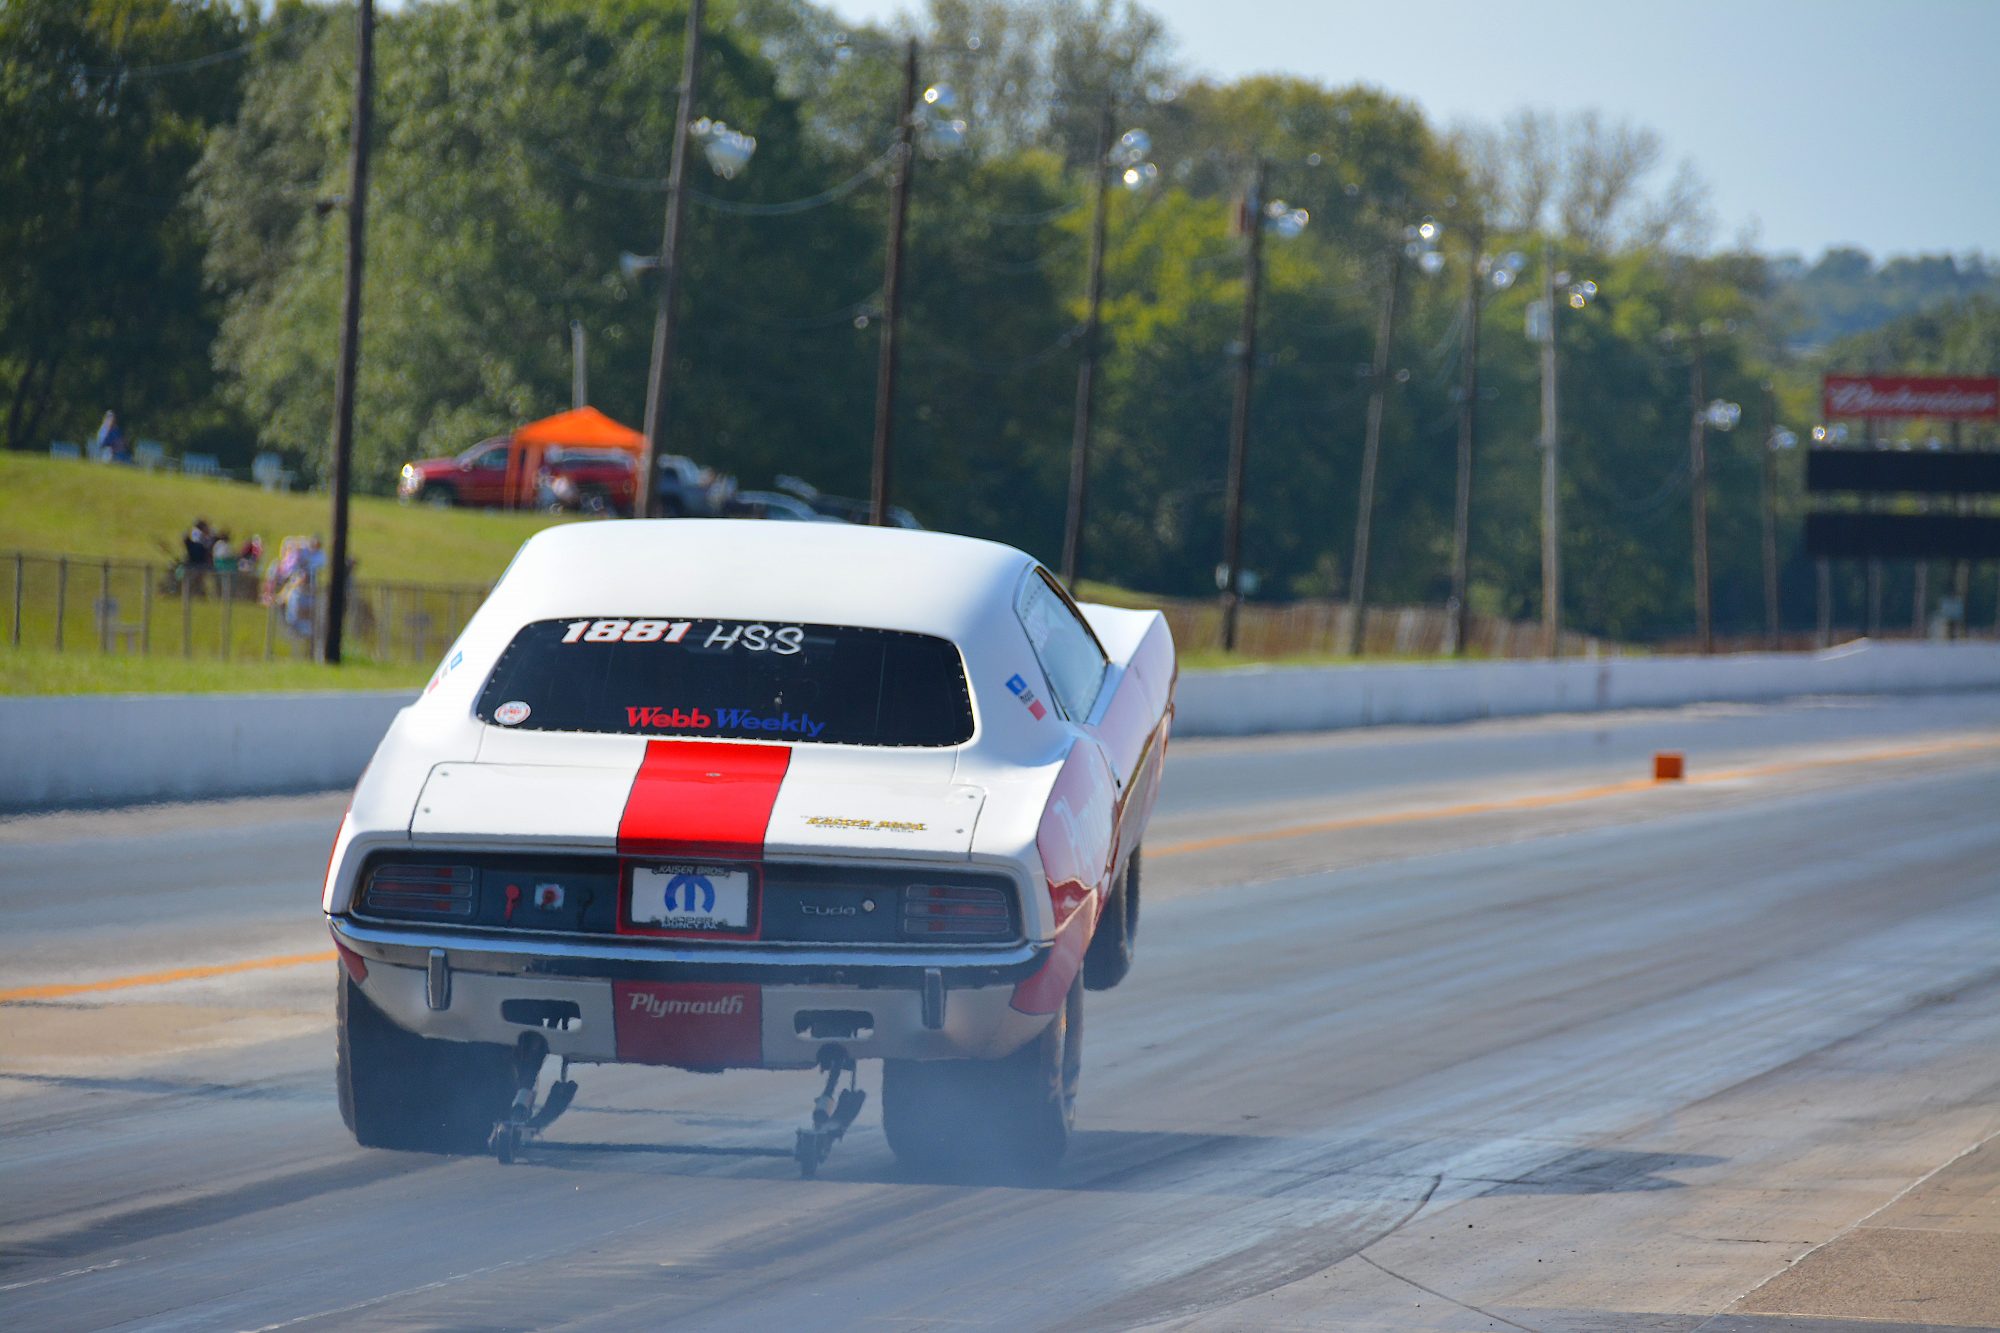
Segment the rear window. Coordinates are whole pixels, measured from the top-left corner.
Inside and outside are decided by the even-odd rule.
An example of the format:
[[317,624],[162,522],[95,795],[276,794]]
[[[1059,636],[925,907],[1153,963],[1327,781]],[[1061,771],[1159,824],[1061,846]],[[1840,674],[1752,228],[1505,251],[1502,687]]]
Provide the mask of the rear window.
[[754,621],[592,617],[531,623],[520,630],[500,658],[481,692],[476,712],[483,721],[514,730],[693,736],[894,747],[957,745],[971,738],[974,722],[964,673],[956,646],[933,636],[878,629]]

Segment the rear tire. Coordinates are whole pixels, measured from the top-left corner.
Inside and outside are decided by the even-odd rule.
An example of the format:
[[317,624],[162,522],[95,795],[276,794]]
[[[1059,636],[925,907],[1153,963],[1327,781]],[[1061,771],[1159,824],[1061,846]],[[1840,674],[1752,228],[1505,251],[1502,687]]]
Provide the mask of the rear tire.
[[1051,1173],[1065,1151],[1073,1128],[1082,1052],[1082,980],[1079,975],[1062,1007],[1043,1031],[1020,1050],[999,1060],[884,1061],[882,1125],[890,1146],[900,1162],[921,1174],[955,1176],[982,1174],[1035,1178]]
[[1083,972],[1084,983],[1088,989],[1099,991],[1111,989],[1125,978],[1134,961],[1140,902],[1140,868],[1142,849],[1135,847],[1128,858],[1125,870],[1102,912],[1086,953]]
[[342,971],[337,1002],[337,1092],[342,1119],[361,1146],[433,1153],[482,1153],[493,1126],[509,1112],[516,1083],[512,1047],[424,1038],[397,1027]]

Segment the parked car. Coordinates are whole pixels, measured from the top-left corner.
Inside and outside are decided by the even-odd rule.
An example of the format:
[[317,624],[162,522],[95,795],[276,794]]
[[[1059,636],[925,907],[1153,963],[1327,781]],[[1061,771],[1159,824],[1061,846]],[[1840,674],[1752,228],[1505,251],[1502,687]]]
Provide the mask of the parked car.
[[631,454],[621,450],[554,446],[546,450],[536,479],[538,499],[544,508],[566,512],[605,513],[628,517],[632,515],[637,494],[638,460]]
[[[957,536],[822,524],[775,526],[700,520],[562,525],[531,537],[414,704],[398,714],[358,786],[330,856],[322,900],[339,958],[337,1088],[342,1118],[361,1144],[433,1152],[519,1152],[576,1094],[571,1063],[819,1070],[825,1082],[793,1149],[809,1175],[859,1112],[856,1061],[882,1059],[883,1128],[896,1155],[924,1169],[1046,1170],[1063,1151],[1074,1123],[1085,990],[1116,986],[1133,963],[1142,841],[1161,777],[1177,679],[1173,643],[1160,613],[1076,604],[1033,558],[1006,546]],[[566,1074],[540,1095],[536,1078],[551,1055]]]
[[658,485],[659,513],[661,517],[715,517],[723,515],[738,490],[735,479],[680,455],[664,455],[658,461]]
[[[802,500],[820,514],[853,524],[869,524],[872,520],[872,502],[827,494],[797,476],[781,475],[774,482],[775,488]],[[925,527],[903,506],[890,505],[888,512],[890,526],[919,530]]]
[[[510,434],[489,438],[456,456],[413,460],[402,467],[397,490],[401,499],[443,506],[527,509],[557,503],[583,509],[596,508],[632,512],[638,492],[637,468],[644,437],[592,408],[583,406],[521,426]],[[555,484],[566,477],[570,485]]]
[[748,491],[737,493],[724,509],[724,516],[729,518],[758,519],[798,522],[835,522],[839,520],[822,515],[805,502],[789,495],[766,491]]
[[400,499],[445,507],[457,506],[487,508],[505,506],[511,437],[491,437],[456,456],[415,460],[402,466],[397,493]]

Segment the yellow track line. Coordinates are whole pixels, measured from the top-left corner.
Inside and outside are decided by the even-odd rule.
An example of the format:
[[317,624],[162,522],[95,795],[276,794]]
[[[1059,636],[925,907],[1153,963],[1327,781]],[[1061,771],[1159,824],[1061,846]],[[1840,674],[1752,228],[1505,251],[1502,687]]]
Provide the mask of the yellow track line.
[[322,952],[277,956],[224,964],[194,967],[80,983],[33,986],[0,991],[0,1003],[41,1000],[210,978],[214,977],[333,961],[337,955],[329,950]]
[[1820,769],[2000,748],[2000,737],[1986,737],[1895,748],[1820,759],[1788,761],[1688,777],[1683,781],[1644,779],[1494,801],[1476,802],[1325,820],[1264,830],[1189,840],[1145,849],[1149,857],[1171,856],[1328,833],[1570,805],[1655,789],[1736,781]]
[[[1819,769],[1986,750],[2000,749],[2000,735],[1809,760],[1788,761],[1692,776],[1682,782],[1642,779],[1551,793],[1312,822],[1263,831],[1191,840],[1146,849],[1151,857],[1169,856],[1318,834],[1569,805],[1660,788],[1744,780]],[[106,992],[334,961],[336,955],[329,950],[127,976],[92,982],[35,986],[0,991],[0,1004]]]

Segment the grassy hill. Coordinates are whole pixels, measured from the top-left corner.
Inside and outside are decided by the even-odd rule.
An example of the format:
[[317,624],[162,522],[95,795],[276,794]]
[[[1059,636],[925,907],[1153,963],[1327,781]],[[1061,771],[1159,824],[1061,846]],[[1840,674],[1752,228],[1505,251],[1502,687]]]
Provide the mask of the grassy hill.
[[[267,492],[250,483],[142,472],[135,469],[0,451],[0,550],[138,560],[167,561],[161,542],[178,555],[180,536],[201,516],[240,542],[256,533],[273,553],[283,536],[326,532],[330,520],[325,494]],[[350,543],[360,579],[448,584],[484,584],[496,579],[526,537],[557,520],[544,514],[435,510],[376,497],[355,497],[351,508]]]

